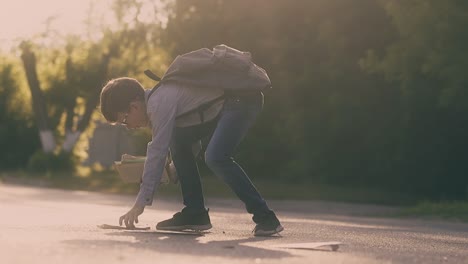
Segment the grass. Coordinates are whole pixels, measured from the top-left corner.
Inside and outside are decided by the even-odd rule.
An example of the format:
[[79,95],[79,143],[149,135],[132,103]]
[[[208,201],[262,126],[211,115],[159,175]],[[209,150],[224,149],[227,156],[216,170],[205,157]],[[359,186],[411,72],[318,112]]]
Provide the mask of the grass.
[[459,221],[468,222],[468,201],[453,201],[435,202],[425,201],[413,206],[404,208],[399,214],[399,216],[417,216],[419,217],[452,220]]
[[[395,217],[410,217],[436,218],[468,222],[468,201],[446,202],[418,202],[418,197],[403,194],[363,188],[351,188],[320,184],[306,183],[292,183],[273,181],[267,181],[263,179],[252,179],[257,188],[267,200],[316,200],[399,206],[403,209]],[[95,171],[88,173],[68,173],[64,172],[56,173],[31,173],[23,171],[0,172],[0,180],[7,182],[16,182],[22,184],[47,186],[48,187],[72,190],[84,190],[108,193],[131,194],[136,194],[140,188],[138,184],[123,183],[115,171]],[[203,192],[207,197],[227,198],[236,198],[230,189],[219,179],[210,175],[202,177]],[[170,184],[161,186],[158,190],[158,195],[169,197],[180,196],[179,185]]]
[[[406,205],[410,203],[413,198],[407,195],[362,188],[348,188],[329,185],[309,183],[293,183],[274,181],[267,181],[263,179],[252,179],[256,187],[265,198],[279,200],[320,200],[387,205]],[[13,171],[0,173],[0,178],[7,182],[16,182],[24,184],[41,185],[56,188],[74,190],[85,190],[109,193],[136,194],[139,188],[139,184],[130,184],[122,182],[116,172],[112,170],[89,173],[85,176],[75,173],[58,172],[54,173],[31,173],[23,171]],[[229,187],[216,177],[211,175],[202,176],[203,191],[206,196],[224,198],[236,198]],[[168,196],[176,196],[180,195],[179,185],[170,184],[161,186],[158,190],[159,195]]]

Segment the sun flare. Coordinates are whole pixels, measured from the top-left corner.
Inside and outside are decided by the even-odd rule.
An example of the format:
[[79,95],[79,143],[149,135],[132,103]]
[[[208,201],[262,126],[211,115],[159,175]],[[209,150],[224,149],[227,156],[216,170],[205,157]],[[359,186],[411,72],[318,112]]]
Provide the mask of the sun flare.
[[110,4],[111,0],[102,0],[98,1],[92,0],[43,0],[39,1],[31,0],[17,0],[13,1],[5,0],[0,0],[0,46],[5,47],[20,39],[29,38],[45,31],[48,26],[53,30],[59,34],[85,34],[85,29],[84,22],[90,10],[91,4],[93,4],[93,13],[100,14],[104,14],[106,9]]

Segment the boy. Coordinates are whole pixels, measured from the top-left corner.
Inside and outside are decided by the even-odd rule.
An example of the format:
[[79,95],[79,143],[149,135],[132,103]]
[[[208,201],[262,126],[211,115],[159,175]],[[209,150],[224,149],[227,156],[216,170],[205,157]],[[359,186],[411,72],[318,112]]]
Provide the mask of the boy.
[[[125,77],[109,81],[102,90],[100,99],[102,113],[107,121],[124,124],[128,128],[136,128],[150,125],[152,129],[152,140],[147,147],[147,156],[139,192],[134,207],[119,219],[120,226],[124,222],[127,227],[133,227],[138,221],[138,216],[143,213],[145,206],[152,204],[154,191],[160,180],[169,150],[178,174],[185,207],[171,218],[158,223],[156,228],[160,230],[209,230],[212,226],[205,204],[196,159],[192,151],[192,145],[205,138],[210,139],[205,153],[205,163],[217,176],[222,178],[244,203],[248,212],[252,214],[256,226],[253,232],[255,236],[268,236],[281,232],[283,228],[273,211],[271,211],[244,171],[233,159],[234,151],[244,137],[263,107],[263,94],[259,91],[251,92],[240,95],[230,95],[219,89],[195,87],[174,82],[163,83],[151,95],[149,90],[145,90],[137,80]],[[197,107],[207,103],[211,104],[201,112],[192,113]]]

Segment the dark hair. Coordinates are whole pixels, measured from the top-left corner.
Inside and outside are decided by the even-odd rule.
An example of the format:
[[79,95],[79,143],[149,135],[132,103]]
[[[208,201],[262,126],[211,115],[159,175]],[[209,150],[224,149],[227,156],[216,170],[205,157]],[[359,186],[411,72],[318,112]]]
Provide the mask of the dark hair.
[[122,112],[128,111],[130,103],[135,100],[144,100],[144,89],[140,83],[136,79],[125,77],[110,80],[103,88],[100,95],[100,104],[101,112],[105,118],[109,122],[117,122],[117,113]]

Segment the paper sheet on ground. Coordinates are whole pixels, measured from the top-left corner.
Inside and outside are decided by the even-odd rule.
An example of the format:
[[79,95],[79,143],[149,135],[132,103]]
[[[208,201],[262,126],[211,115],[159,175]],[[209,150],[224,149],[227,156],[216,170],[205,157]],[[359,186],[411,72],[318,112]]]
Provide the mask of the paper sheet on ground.
[[103,224],[102,225],[98,225],[98,228],[104,229],[108,229],[125,230],[148,230],[151,228],[149,227],[129,227],[113,225]]

